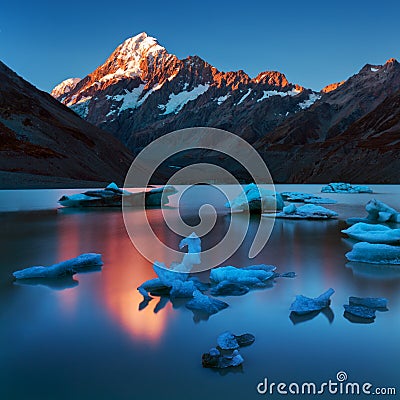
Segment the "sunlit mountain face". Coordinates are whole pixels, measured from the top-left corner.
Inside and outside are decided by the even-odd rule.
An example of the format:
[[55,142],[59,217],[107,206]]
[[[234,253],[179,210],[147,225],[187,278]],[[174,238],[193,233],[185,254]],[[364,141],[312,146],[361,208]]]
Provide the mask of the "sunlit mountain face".
[[154,39],[144,32],[120,44],[106,61],[94,71],[79,81],[67,80],[56,87],[51,94],[70,107],[86,120],[111,132],[135,151],[144,146],[156,137],[175,129],[194,126],[213,126],[239,132],[250,141],[254,141],[266,131],[283,122],[288,116],[311,106],[321,95],[295,84],[290,83],[282,73],[275,71],[265,71],[252,79],[244,71],[222,72],[197,56],[191,56],[182,60],[171,54]]
[[[334,180],[381,183],[397,182],[398,159],[395,147],[399,134],[392,108],[386,125],[370,126],[367,132],[361,132],[362,120],[375,112],[374,120],[383,112],[379,106],[400,90],[400,65],[394,58],[381,65],[366,65],[349,79],[328,85],[319,93],[291,83],[281,72],[266,71],[251,79],[244,71],[222,72],[197,56],[191,56],[181,60],[161,46],[156,39],[142,33],[127,40],[117,47],[107,60],[94,71],[82,79],[72,78],[61,83],[51,92],[55,97],[89,122],[111,133],[136,154],[155,139],[174,130],[197,126],[210,126],[227,130],[237,134],[255,146],[265,160],[276,182],[324,182]],[[173,165],[181,167],[201,158],[225,166],[241,180],[247,179],[226,158],[213,154],[196,153],[176,156]],[[394,140],[376,140],[376,134],[387,137],[387,131]],[[163,174],[167,177],[174,171],[164,170]]]

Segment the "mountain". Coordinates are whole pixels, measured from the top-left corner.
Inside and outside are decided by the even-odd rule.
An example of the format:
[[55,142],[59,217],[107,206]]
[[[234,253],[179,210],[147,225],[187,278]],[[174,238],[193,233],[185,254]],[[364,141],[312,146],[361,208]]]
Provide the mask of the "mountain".
[[63,81],[55,87],[53,89],[51,92],[51,95],[56,98],[58,98],[74,89],[76,85],[80,82],[81,78],[70,78]]
[[[282,73],[275,71],[264,71],[252,79],[244,71],[222,72],[195,55],[181,60],[171,54],[154,39],[144,32],[119,45],[108,59],[93,72],[78,82],[75,87],[68,85],[54,93],[57,99],[71,108],[88,121],[110,132],[136,153],[159,136],[178,129],[197,126],[210,126],[227,130],[238,134],[256,147],[266,161],[276,182],[324,182],[334,180],[343,180],[365,182],[399,182],[394,167],[397,163],[396,140],[386,143],[386,138],[395,138],[397,134],[395,127],[388,133],[380,126],[381,121],[395,121],[396,111],[388,104],[395,101],[400,87],[400,64],[392,58],[383,65],[366,65],[349,79],[327,86],[318,93],[289,82]],[[174,156],[173,165],[182,166],[197,160],[216,160],[215,155],[198,152],[190,157]],[[227,159],[219,155],[217,163],[232,168]],[[391,110],[388,116],[385,110]]]
[[[81,180],[93,184],[94,181],[105,182],[115,181],[122,182],[132,159],[131,153],[116,139],[110,134],[88,123],[48,94],[37,89],[16,74],[4,64],[0,62],[0,139],[0,187],[19,187],[41,185],[57,185],[57,182],[66,186],[77,186]],[[68,88],[65,84],[64,91]]]
[[194,126],[212,126],[238,133],[252,143],[286,120],[289,116],[309,107],[319,98],[319,94],[295,84],[290,83],[282,73],[274,71],[262,72],[252,80],[244,71],[228,72],[221,72],[198,56],[191,56],[181,60],[171,54],[154,39],[144,32],[120,44],[107,60],[94,71],[77,83],[75,87],[64,91],[58,89],[53,95],[88,121],[112,133],[126,144],[132,151],[136,152],[161,135],[174,130]]
[[400,65],[396,60],[390,59],[383,65],[366,65],[356,74],[334,89],[326,92],[312,107],[290,118],[254,144],[263,157],[267,160],[276,180],[283,182],[325,182],[329,180],[355,181],[368,183],[398,183],[400,127]]

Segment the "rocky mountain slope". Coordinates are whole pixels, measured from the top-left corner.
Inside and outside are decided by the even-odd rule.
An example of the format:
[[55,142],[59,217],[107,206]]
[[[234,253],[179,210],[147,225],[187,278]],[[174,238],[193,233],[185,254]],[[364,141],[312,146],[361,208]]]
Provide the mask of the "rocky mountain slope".
[[83,120],[68,108],[61,104],[48,94],[40,91],[17,75],[4,64],[0,62],[0,168],[1,172],[0,183],[2,187],[18,187],[20,177],[26,183],[30,176],[32,180],[42,181],[51,186],[51,182],[56,182],[57,178],[64,181],[73,186],[76,180],[109,182],[115,180],[121,184],[132,159],[132,155],[119,141],[109,134]]
[[274,71],[261,72],[254,80],[242,71],[230,72],[221,72],[197,56],[189,57],[182,60],[171,54],[154,39],[145,33],[141,33],[118,46],[108,59],[93,72],[84,78],[73,88],[63,93],[58,90],[52,94],[88,121],[112,133],[123,141],[132,151],[136,152],[159,136],[177,129],[195,126],[211,126],[230,130],[253,142],[284,121],[287,117],[311,106],[320,95],[297,85],[289,83],[282,73]]
[[390,59],[383,65],[365,65],[358,74],[353,76],[333,90],[329,91],[309,109],[290,118],[254,144],[267,161],[277,182],[325,182],[329,180],[338,180],[377,183],[398,183],[400,130],[399,129],[400,105],[399,101],[400,79],[400,65],[395,59]]
[[[325,182],[331,180],[344,180],[364,182],[397,182],[397,124],[388,129],[384,128],[397,119],[397,111],[391,104],[396,104],[397,94],[400,89],[400,64],[392,58],[383,65],[366,65],[356,74],[346,80],[329,85],[318,93],[289,82],[281,72],[267,71],[252,79],[243,71],[221,72],[197,56],[180,60],[158,44],[157,40],[143,33],[123,42],[101,66],[80,81],[69,81],[54,89],[53,95],[88,121],[110,132],[124,143],[135,153],[161,135],[181,128],[197,126],[211,126],[237,133],[255,146],[265,159],[275,180],[279,182]],[[200,159],[216,160],[215,155],[198,152],[191,155],[173,159],[174,165],[182,166]],[[218,156],[218,163],[232,167],[224,156]]]

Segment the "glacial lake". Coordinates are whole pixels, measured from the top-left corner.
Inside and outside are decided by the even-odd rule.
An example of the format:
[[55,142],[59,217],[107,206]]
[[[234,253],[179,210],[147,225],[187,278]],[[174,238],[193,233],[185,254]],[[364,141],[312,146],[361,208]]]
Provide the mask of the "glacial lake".
[[[251,216],[249,233],[241,248],[224,264],[238,267],[263,263],[276,265],[278,272],[296,271],[296,278],[278,278],[272,287],[254,291],[239,297],[222,297],[231,306],[206,320],[198,320],[182,301],[173,303],[155,298],[144,310],[138,310],[142,297],[135,289],[144,281],[155,277],[151,264],[136,251],[126,231],[121,211],[117,209],[57,209],[57,200],[63,193],[77,193],[83,190],[36,190],[0,191],[0,399],[80,400],[165,399],[169,400],[291,398],[290,395],[259,395],[256,386],[267,377],[269,382],[323,382],[335,380],[339,371],[346,372],[349,382],[370,382],[375,387],[395,387],[400,392],[400,268],[378,268],[365,264],[349,264],[344,256],[355,243],[341,235],[347,217],[366,217],[365,204],[374,197],[400,210],[400,185],[370,185],[375,194],[321,194],[336,200],[338,204],[324,206],[340,213],[338,219],[323,221],[276,220],[271,237],[262,252],[253,260],[247,256],[252,237],[259,224],[259,216]],[[83,273],[46,285],[13,283],[11,272],[33,265],[49,265],[78,255],[85,252],[97,252],[103,255],[104,265],[102,271]],[[256,336],[254,345],[239,350],[245,360],[242,367],[233,371],[216,371],[202,368],[200,355],[216,345],[216,337],[227,329],[237,334],[248,332]],[[348,303],[349,296],[386,297],[389,301],[388,312],[378,312],[374,324],[357,324],[343,317],[343,304]],[[223,209],[221,199],[204,186],[198,186],[183,209],[187,219],[196,222],[199,200],[213,198],[219,211],[216,226],[203,240],[203,247],[212,246],[225,231],[230,217]],[[314,319],[291,321],[289,307],[297,293],[314,298],[331,287],[335,290],[330,312],[317,314]],[[176,247],[181,238],[169,233],[159,209],[150,209],[147,214],[155,232],[168,244]],[[322,185],[276,185],[277,191],[299,191],[318,194]],[[353,397],[325,394],[316,397],[327,399]],[[203,272],[198,276],[206,281],[209,273]],[[316,396],[303,395],[295,398],[311,399]],[[353,396],[361,400],[372,396]]]

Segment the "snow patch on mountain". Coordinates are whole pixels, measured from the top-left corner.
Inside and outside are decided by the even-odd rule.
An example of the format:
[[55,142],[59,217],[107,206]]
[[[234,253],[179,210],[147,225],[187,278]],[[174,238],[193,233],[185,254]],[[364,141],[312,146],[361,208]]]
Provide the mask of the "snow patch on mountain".
[[204,85],[199,85],[190,91],[183,90],[177,94],[170,94],[168,103],[165,105],[159,105],[158,107],[163,110],[165,110],[162,115],[167,115],[173,113],[177,114],[187,103],[196,99],[207,91],[210,86],[208,83]]
[[295,96],[302,92],[301,91],[296,89],[292,89],[292,90],[285,92],[280,92],[276,90],[267,91],[263,91],[263,94],[261,98],[256,101],[259,102],[260,102],[273,96],[278,96],[282,97],[291,96]]
[[299,107],[304,110],[312,106],[315,102],[321,98],[321,95],[315,93],[311,93],[308,99],[303,101],[304,102],[299,103]]
[[251,94],[252,90],[250,87],[247,92],[240,100],[237,104],[238,105],[239,105]]
[[220,105],[227,100],[230,96],[230,94],[226,94],[228,95],[221,96],[214,100],[217,101],[217,104]]
[[375,72],[379,71],[379,68],[376,68],[372,67],[369,69],[373,72]]
[[70,106],[71,109],[82,118],[86,118],[88,114],[89,108],[89,104],[92,97],[88,96],[89,97],[84,97],[81,99],[76,103]]

